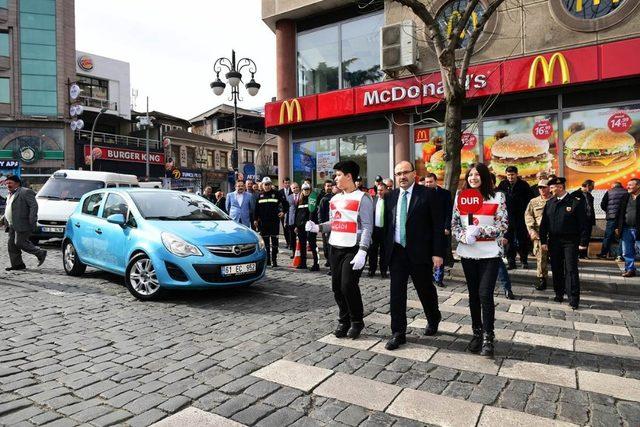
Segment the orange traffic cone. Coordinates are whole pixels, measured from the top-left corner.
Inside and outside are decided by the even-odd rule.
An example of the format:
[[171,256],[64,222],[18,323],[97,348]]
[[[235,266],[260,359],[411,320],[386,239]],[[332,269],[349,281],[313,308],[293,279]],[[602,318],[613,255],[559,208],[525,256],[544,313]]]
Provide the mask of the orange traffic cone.
[[301,263],[302,262],[301,257],[301,248],[300,241],[297,241],[292,266],[294,268],[298,267]]

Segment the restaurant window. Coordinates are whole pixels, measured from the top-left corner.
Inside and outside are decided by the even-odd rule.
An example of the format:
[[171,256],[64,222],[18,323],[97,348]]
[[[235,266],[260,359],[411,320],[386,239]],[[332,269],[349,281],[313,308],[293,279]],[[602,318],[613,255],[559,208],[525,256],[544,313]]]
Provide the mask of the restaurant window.
[[297,40],[298,95],[301,96],[363,85],[381,81],[383,74],[380,69],[379,50],[379,31],[384,22],[384,13],[375,13],[339,23],[298,33]]
[[273,166],[278,166],[278,154],[277,152],[273,152],[272,155],[273,162]]
[[360,166],[360,175],[363,179],[366,186],[373,186],[376,175],[388,175],[389,164],[388,137],[387,132],[371,132],[336,137],[320,138],[297,142],[293,146],[293,179],[300,184],[305,178],[310,178],[314,187],[321,187],[326,179],[331,179],[334,173],[333,166],[339,161],[353,160]]
[[221,169],[228,169],[228,153],[226,152],[220,152],[220,165]]
[[243,163],[254,163],[254,157],[255,153],[254,150],[244,149],[243,152]]
[[109,82],[106,80],[99,79],[83,76],[78,76],[77,82],[82,91],[81,94],[84,97],[95,99],[99,100],[108,101],[109,97],[108,90]]

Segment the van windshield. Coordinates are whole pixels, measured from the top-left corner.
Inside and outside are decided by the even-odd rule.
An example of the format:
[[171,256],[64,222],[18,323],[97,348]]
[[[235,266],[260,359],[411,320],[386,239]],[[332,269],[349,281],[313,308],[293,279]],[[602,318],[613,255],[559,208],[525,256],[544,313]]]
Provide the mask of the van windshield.
[[43,198],[55,200],[68,200],[79,201],[82,196],[86,193],[97,189],[104,188],[104,182],[98,181],[82,180],[63,178],[52,178],[49,179],[38,193],[37,196]]
[[176,192],[170,192],[157,191],[153,192],[133,192],[129,193],[144,218],[148,220],[173,221],[197,221],[220,220],[229,220],[230,218],[222,211],[204,198],[194,195],[181,194]]

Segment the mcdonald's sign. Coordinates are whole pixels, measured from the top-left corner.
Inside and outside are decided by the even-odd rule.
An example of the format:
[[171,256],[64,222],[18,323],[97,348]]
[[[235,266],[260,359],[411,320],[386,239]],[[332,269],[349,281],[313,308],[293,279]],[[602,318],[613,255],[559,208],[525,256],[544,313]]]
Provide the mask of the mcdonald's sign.
[[283,101],[280,107],[279,124],[291,123],[294,122],[294,115],[296,122],[301,122],[303,119],[302,115],[302,111],[300,103],[297,98],[290,100]]
[[424,143],[429,141],[430,137],[430,133],[429,129],[421,128],[414,130],[414,143]]
[[561,72],[562,84],[566,84],[570,83],[570,76],[568,64],[565,57],[562,53],[554,53],[551,57],[549,61],[542,55],[536,56],[531,64],[530,69],[528,83],[528,88],[531,89],[536,87],[537,76],[539,67],[542,69],[543,77],[545,84],[548,85],[553,83],[555,66],[557,62],[560,66]]

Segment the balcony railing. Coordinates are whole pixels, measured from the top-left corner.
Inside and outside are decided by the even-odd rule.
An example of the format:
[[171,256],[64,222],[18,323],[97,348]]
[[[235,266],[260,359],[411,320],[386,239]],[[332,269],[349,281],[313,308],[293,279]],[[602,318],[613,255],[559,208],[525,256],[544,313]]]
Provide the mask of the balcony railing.
[[[146,148],[146,139],[142,138],[98,132],[94,132],[94,136],[93,143],[96,145],[113,145],[126,146],[134,148]],[[86,130],[82,130],[80,131],[76,131],[76,140],[85,143],[90,143],[91,132]],[[160,149],[161,145],[159,141],[153,139],[149,139],[149,147],[152,149]]]
[[84,106],[89,107],[100,109],[103,108],[107,108],[108,110],[117,111],[118,107],[118,103],[106,100],[95,98],[84,96],[79,96],[78,99],[79,103]]
[[[257,131],[252,129],[238,128],[238,137],[239,141],[249,141],[255,143],[259,143],[264,140],[265,132],[263,131]],[[229,142],[233,142],[233,135],[234,127],[220,129],[213,131],[211,136],[214,138]]]

